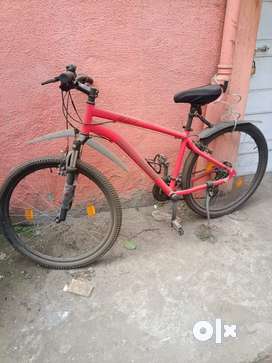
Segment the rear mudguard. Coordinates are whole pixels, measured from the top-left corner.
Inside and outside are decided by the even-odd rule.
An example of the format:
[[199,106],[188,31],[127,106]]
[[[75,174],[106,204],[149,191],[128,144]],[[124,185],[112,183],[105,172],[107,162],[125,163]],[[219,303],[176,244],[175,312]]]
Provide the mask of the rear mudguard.
[[[128,171],[127,167],[120,158],[113,153],[104,146],[99,143],[91,138],[89,138],[86,143],[89,147],[95,149],[95,150],[109,159],[113,162],[123,170]],[[75,137],[75,132],[72,130],[62,130],[64,131],[60,131],[44,135],[41,136],[33,139],[27,142],[29,144],[33,144],[54,140],[60,138]]]
[[215,134],[216,134],[225,129],[233,128],[233,130],[235,130],[235,126],[243,124],[244,125],[249,124],[253,124],[247,121],[240,120],[238,121],[227,121],[221,122],[217,124],[210,128],[205,128],[199,135],[199,140],[205,143]]

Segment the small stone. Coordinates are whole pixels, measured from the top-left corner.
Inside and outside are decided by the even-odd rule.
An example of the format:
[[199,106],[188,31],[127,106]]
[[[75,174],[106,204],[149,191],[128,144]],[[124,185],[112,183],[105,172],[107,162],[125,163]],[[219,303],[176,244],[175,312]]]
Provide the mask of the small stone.
[[23,277],[26,279],[32,279],[32,274],[29,273],[23,270],[22,269],[21,274],[25,276]]
[[6,253],[0,252],[0,261],[5,260],[7,256]]
[[162,211],[158,209],[157,209],[153,211],[152,210],[152,215],[155,220],[159,222],[164,221],[170,222],[171,220],[171,215],[168,213]]

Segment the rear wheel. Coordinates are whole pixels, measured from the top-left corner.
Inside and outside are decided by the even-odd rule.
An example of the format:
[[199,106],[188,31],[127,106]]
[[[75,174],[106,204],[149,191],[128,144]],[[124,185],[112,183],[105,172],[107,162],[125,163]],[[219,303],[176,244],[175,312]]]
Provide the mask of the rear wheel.
[[32,161],[16,169],[4,184],[1,195],[1,206],[0,210],[3,229],[5,236],[16,249],[39,264],[49,267],[61,269],[82,267],[96,260],[107,252],[112,246],[116,240],[120,231],[122,215],[120,202],[117,193],[107,179],[96,169],[80,161],[77,165],[77,177],[75,194],[72,206],[68,212],[66,220],[60,223],[56,223],[56,218],[60,210],[66,177],[59,167],[64,163],[61,159],[46,158]]
[[[215,218],[232,212],[242,206],[256,190],[260,183],[264,175],[266,168],[268,156],[268,151],[266,141],[260,130],[251,124],[238,124],[234,132],[232,127],[222,130],[212,136],[206,142],[202,142],[212,153],[213,158],[233,167],[236,170],[237,174],[230,182],[219,186],[214,189],[214,194],[210,201],[210,217]],[[221,170],[211,163],[206,161],[197,154],[191,152],[188,157],[185,163],[182,176],[182,185],[184,190],[205,183],[209,180],[217,180],[227,176],[225,171]],[[201,192],[197,192],[184,196],[184,200],[191,209],[200,215],[205,217],[207,215],[206,208],[206,190]]]

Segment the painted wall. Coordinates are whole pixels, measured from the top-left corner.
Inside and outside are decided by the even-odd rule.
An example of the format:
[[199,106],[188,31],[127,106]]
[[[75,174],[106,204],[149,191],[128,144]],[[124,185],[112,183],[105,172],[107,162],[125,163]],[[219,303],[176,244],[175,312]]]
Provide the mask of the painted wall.
[[240,102],[236,105],[235,111],[240,112],[243,118],[247,102],[249,88],[251,76],[252,64],[256,44],[256,40],[260,17],[262,1],[258,0],[253,1],[241,0],[241,9],[239,19],[239,23],[237,31],[237,36],[233,62],[233,68],[232,77],[230,85],[230,93],[240,94],[242,98]]
[[[174,104],[172,100],[174,93],[180,90],[209,83],[218,63],[225,9],[225,0],[173,0],[141,1],[137,0],[123,1],[93,1],[81,0],[70,5],[66,1],[2,0],[0,18],[1,52],[0,75],[1,73],[0,119],[0,184],[10,169],[24,160],[45,154],[57,153],[65,145],[64,141],[28,147],[24,143],[33,137],[46,133],[64,129],[64,122],[61,112],[60,93],[56,85],[40,87],[40,82],[60,73],[66,64],[73,63],[77,64],[78,70],[89,74],[95,78],[100,94],[97,106],[180,129],[188,107]],[[136,189],[140,190],[147,187],[149,180],[134,165],[130,164],[129,180],[125,180],[126,174],[94,152],[85,151],[85,158],[108,175],[112,175],[112,182],[125,195]],[[138,149],[143,156],[149,157],[158,152],[164,153],[172,159],[178,148],[178,143],[174,139],[122,126],[122,132]],[[80,109],[84,109],[85,95],[75,95]],[[122,155],[123,161],[128,159]]]

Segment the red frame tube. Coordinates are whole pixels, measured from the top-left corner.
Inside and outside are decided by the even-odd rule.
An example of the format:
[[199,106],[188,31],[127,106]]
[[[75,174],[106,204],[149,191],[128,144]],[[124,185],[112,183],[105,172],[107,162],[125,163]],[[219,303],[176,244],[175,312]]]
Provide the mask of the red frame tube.
[[[228,177],[214,181],[213,182],[214,187],[227,182],[236,174],[235,170],[218,161],[208,154],[200,150],[189,137],[189,131],[180,132],[158,125],[150,123],[116,113],[96,108],[94,105],[88,104],[84,118],[84,122],[80,131],[84,134],[88,135],[92,133],[107,139],[112,142],[116,143],[163,191],[166,195],[171,196],[172,194],[181,195],[187,195],[207,188],[207,184],[202,184],[188,189],[175,191],[175,180],[179,175],[182,165],[186,148],[188,148],[205,159],[211,162],[215,165],[228,171]],[[123,137],[112,130],[105,127],[100,124],[93,123],[93,117],[95,117],[127,124],[138,127],[151,130],[171,136],[181,140],[180,148],[173,171],[172,179],[169,186],[159,177],[140,155]]]

